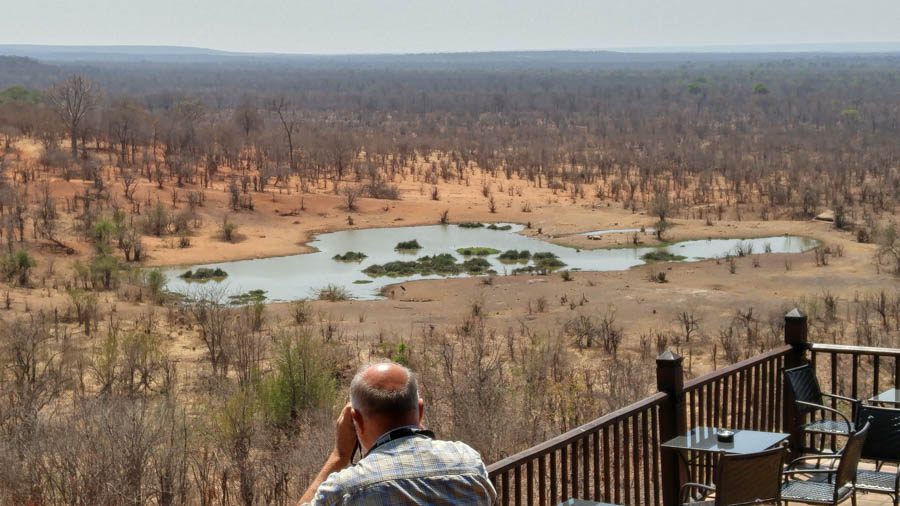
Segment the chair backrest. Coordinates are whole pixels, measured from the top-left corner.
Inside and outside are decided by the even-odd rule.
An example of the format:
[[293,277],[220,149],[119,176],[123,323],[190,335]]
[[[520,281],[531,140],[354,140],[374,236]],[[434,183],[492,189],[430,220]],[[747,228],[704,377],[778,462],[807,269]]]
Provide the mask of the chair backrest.
[[870,432],[862,448],[861,459],[900,462],[900,409],[863,405],[857,410],[856,425],[860,426],[868,420],[871,425]]
[[[805,365],[785,370],[784,373],[790,390],[795,401],[800,401],[820,405],[824,404],[821,391],[814,369],[809,363]],[[797,417],[816,410],[813,407],[802,405],[796,405],[795,409]]]
[[863,428],[853,433],[849,438],[845,446],[841,451],[841,455],[835,477],[835,500],[837,500],[838,493],[840,488],[848,483],[855,483],[858,464],[861,456],[862,450],[871,426],[871,422],[867,422]]
[[778,502],[780,498],[782,465],[786,454],[786,448],[778,447],[757,453],[745,454],[726,454],[721,456],[717,465],[715,473],[716,496],[715,501],[717,505],[726,505],[749,504],[760,502]]

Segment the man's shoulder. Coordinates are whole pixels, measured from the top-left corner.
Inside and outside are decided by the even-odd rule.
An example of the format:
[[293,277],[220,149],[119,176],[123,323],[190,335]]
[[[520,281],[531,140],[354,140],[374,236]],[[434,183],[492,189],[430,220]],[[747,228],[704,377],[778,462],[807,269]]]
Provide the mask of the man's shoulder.
[[460,484],[468,483],[479,488],[492,489],[488,480],[485,466],[478,452],[464,443],[456,441],[446,441],[415,437],[390,442],[368,455],[356,465],[331,474],[318,490],[323,496],[338,497],[347,497],[381,488],[389,489],[409,484],[409,480],[427,480],[456,481]]

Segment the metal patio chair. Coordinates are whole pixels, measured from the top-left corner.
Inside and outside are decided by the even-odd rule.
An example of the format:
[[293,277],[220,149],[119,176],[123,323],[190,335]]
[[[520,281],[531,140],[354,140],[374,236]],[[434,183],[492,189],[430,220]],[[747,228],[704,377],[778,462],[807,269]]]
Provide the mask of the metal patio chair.
[[[856,421],[869,420],[871,424],[871,431],[862,448],[861,460],[874,461],[875,470],[863,469],[857,470],[856,481],[856,489],[862,491],[886,494],[892,496],[894,506],[898,506],[898,496],[900,496],[900,409],[864,405],[860,407]],[[895,472],[882,471],[883,463],[890,463],[898,466]]]
[[[801,469],[797,466],[807,460],[822,460],[822,456],[808,456],[794,459],[789,466],[788,470],[782,473],[784,479],[781,490],[781,499],[783,503],[796,502],[811,504],[822,504],[837,505],[848,499],[856,506],[856,482],[858,466],[864,443],[872,425],[867,422],[862,429],[851,434],[841,452],[832,459],[838,462],[836,468]],[[809,475],[810,479],[804,480],[791,478],[800,475]]]
[[682,497],[686,500],[691,499],[686,492],[693,490],[703,491],[705,495],[715,492],[715,498],[710,501],[689,502],[685,504],[700,505],[736,505],[780,502],[781,474],[785,456],[787,452],[786,448],[780,446],[766,451],[747,454],[724,454],[720,456],[714,472],[714,486],[696,483],[685,483],[681,489]]
[[[824,405],[824,397],[836,399],[850,403],[852,416],[856,414],[860,404],[859,400],[835,394],[822,392],[813,368],[810,364],[784,370],[785,377],[789,388],[793,396],[795,408],[795,422],[802,432],[810,434],[814,442],[816,435],[821,436],[819,447],[804,448],[804,452],[823,453],[825,436],[847,436],[854,431],[854,424],[845,414],[838,410]],[[825,418],[827,414],[831,414],[834,419]],[[807,415],[811,415],[811,420],[806,422]]]

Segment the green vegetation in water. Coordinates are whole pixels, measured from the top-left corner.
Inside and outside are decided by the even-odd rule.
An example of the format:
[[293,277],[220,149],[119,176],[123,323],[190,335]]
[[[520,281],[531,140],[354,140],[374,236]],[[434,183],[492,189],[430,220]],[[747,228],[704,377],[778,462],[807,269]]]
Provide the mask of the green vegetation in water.
[[507,224],[508,225],[502,225],[492,224],[487,227],[488,230],[501,231],[506,231],[511,230],[512,226]]
[[496,272],[492,270],[489,262],[483,258],[476,257],[467,260],[463,262],[462,266],[466,273],[474,275],[483,274],[493,274]]
[[[559,259],[556,254],[549,252],[540,252],[531,255],[531,259],[534,261],[533,265],[518,268],[513,271],[514,274],[525,273],[547,274],[547,273],[566,266],[566,264]],[[508,257],[512,257],[514,250],[504,253],[510,253]],[[519,252],[520,256],[523,253],[528,253],[527,251]],[[527,261],[527,256],[522,260]]]
[[421,249],[422,247],[415,238],[414,240],[400,242],[395,246],[395,250],[414,250]]
[[498,257],[501,261],[506,262],[526,262],[531,259],[531,255],[530,251],[526,250],[506,250]]
[[494,255],[500,253],[500,250],[495,249],[486,247],[469,247],[467,248],[459,248],[455,251],[460,254],[464,256],[485,256]]
[[234,305],[245,305],[253,303],[261,303],[266,301],[266,290],[257,289],[237,295],[233,295],[229,296],[230,303]]
[[538,269],[553,270],[566,266],[566,264],[559,259],[556,254],[549,252],[539,252],[541,253],[536,253],[531,257]]
[[332,257],[335,261],[350,262],[360,262],[366,258],[367,258],[367,255],[361,252],[350,251],[342,255],[338,254]]
[[476,275],[493,272],[488,261],[479,257],[472,258],[462,263],[458,263],[455,257],[449,254],[440,254],[432,256],[423,256],[414,261],[394,261],[383,264],[371,265],[362,271],[366,274],[373,277],[387,276],[394,277],[402,277],[416,275],[438,275],[447,276],[465,273]]
[[220,268],[211,269],[209,268],[199,268],[194,271],[189,270],[180,275],[179,277],[187,281],[198,281],[221,280],[227,277],[228,275],[225,271]]
[[371,280],[356,280],[352,282],[354,283],[352,284],[369,284],[374,282]]
[[459,227],[469,229],[480,228],[484,227],[484,224],[476,222],[465,222],[458,224]]
[[657,250],[644,254],[642,257],[643,260],[649,263],[660,262],[682,261],[687,257],[684,256],[673,254],[665,250]]

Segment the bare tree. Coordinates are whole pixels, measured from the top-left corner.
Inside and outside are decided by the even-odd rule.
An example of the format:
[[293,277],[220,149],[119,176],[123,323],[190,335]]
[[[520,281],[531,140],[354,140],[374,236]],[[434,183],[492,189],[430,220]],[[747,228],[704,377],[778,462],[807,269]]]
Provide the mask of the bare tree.
[[80,133],[80,128],[86,115],[96,106],[100,94],[99,89],[82,75],[73,75],[64,82],[51,86],[46,93],[46,100],[51,108],[68,128],[71,141],[71,153],[73,158],[77,158],[77,139]]
[[277,116],[283,127],[288,145],[288,153],[290,162],[290,166],[292,173],[297,168],[294,156],[294,148],[293,135],[299,123],[294,110],[292,109],[289,101],[283,97],[278,97],[268,101],[268,109]]

